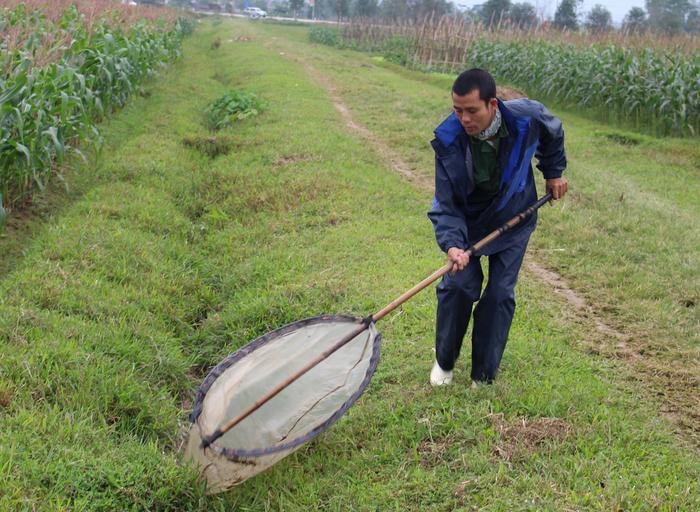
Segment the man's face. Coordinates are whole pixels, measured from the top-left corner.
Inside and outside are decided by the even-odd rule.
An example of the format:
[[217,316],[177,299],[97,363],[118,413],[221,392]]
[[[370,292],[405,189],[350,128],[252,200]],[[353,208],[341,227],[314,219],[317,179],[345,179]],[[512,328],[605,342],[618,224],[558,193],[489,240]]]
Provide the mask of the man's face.
[[497,107],[497,99],[493,98],[487,102],[481,99],[479,93],[479,89],[475,89],[463,96],[452,93],[453,105],[453,109],[465,131],[470,135],[476,135],[487,128],[491,123],[495,115],[495,111]]

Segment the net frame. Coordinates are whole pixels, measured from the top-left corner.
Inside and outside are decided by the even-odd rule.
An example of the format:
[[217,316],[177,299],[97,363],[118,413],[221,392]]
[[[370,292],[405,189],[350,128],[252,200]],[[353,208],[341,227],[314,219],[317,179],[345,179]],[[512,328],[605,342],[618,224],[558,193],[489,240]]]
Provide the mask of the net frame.
[[[225,447],[212,443],[209,448],[213,449],[219,454],[233,461],[262,457],[278,453],[291,451],[314,438],[338,421],[366,390],[378,366],[381,350],[381,335],[371,321],[367,326],[368,333],[367,345],[371,344],[372,352],[366,372],[357,390],[330,416],[311,430],[291,440],[269,446],[264,448],[240,449]],[[264,334],[229,355],[209,372],[197,391],[190,419],[193,428],[199,428],[197,420],[202,412],[207,394],[218,378],[231,367],[245,357],[249,356],[275,339],[305,327],[328,322],[350,322],[362,325],[363,319],[349,315],[333,314],[335,315],[322,315],[299,320]]]

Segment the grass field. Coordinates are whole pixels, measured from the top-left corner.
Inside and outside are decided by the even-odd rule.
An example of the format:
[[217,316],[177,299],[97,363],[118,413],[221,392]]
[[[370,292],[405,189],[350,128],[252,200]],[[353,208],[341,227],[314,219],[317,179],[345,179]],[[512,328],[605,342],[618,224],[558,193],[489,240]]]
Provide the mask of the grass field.
[[[449,79],[401,71],[366,56],[307,44],[305,28],[239,21],[204,23],[184,45],[184,58],[147,86],[148,91],[102,127],[106,147],[89,165],[74,163],[76,184],[45,221],[34,221],[30,237],[11,230],[0,243],[14,249],[3,255],[0,293],[0,510],[692,510],[700,508],[698,444],[698,162],[697,141],[647,138],[595,124],[574,113],[558,111],[566,125],[572,192],[562,204],[542,210],[531,257],[560,272],[592,305],[594,314],[625,334],[625,350],[596,330],[593,319],[571,312],[571,306],[526,271],[520,283],[518,309],[499,380],[492,386],[469,390],[468,360],[459,361],[453,387],[433,389],[426,383],[433,360],[434,294],[428,290],[378,325],[384,337],[382,360],[367,392],[338,424],[289,458],[230,493],[207,497],[193,470],[180,464],[179,450],[194,391],[210,367],[255,336],[294,320],[323,313],[367,314],[378,309],[443,263],[426,216],[431,194],[394,173],[362,137],[348,129],[319,79],[333,83],[355,118],[425,178],[432,174],[431,130],[448,111]],[[214,135],[228,138],[230,153],[212,158],[184,140],[214,136],[206,129],[205,106],[232,88],[253,92],[264,101],[264,113]]]

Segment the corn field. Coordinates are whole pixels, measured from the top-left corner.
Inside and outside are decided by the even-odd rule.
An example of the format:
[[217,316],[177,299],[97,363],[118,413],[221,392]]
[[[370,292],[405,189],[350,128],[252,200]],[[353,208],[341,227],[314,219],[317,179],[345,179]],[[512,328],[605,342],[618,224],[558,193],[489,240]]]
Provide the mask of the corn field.
[[667,38],[659,36],[617,33],[603,34],[567,33],[543,26],[525,30],[505,25],[489,31],[482,26],[453,18],[428,19],[423,22],[388,25],[379,25],[364,21],[354,21],[343,28],[338,39],[340,45],[371,51],[382,51],[393,60],[419,69],[455,73],[469,67],[481,67],[489,70],[499,79],[525,90],[530,95],[593,111],[609,120],[620,120],[649,132],[662,135],[697,136],[700,129],[700,40],[690,37]]
[[80,153],[76,146],[79,137],[91,143],[100,141],[96,123],[115,109],[123,106],[130,94],[138,90],[139,84],[159,67],[178,56],[182,37],[193,29],[191,20],[178,18],[169,10],[140,7],[136,9],[112,1],[40,0],[14,1],[1,0],[0,5],[0,173],[0,208],[16,205],[36,188],[42,189],[56,164],[71,152]]

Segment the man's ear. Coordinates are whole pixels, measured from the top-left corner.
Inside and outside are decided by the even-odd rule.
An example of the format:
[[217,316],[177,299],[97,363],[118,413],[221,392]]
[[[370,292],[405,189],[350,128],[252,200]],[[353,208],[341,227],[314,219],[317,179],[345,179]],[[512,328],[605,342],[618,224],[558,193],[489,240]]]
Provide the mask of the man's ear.
[[497,98],[491,98],[489,101],[490,106],[495,107],[493,108],[497,107],[498,103],[498,102]]

